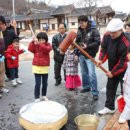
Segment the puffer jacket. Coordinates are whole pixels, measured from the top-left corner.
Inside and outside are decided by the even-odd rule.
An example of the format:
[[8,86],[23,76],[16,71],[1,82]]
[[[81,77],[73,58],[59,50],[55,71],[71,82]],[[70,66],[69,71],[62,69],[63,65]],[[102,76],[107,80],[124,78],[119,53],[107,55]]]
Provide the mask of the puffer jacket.
[[[17,49],[19,50],[14,49],[13,44],[12,44],[10,45],[9,45],[5,53],[5,55],[7,62],[7,67],[10,68],[17,68],[19,65],[19,54],[23,53],[25,51],[22,49]],[[14,61],[12,58],[12,56],[15,56],[16,58]]]
[[96,29],[96,26],[89,25],[91,26],[85,30],[84,30],[79,27],[78,30],[76,39],[76,43],[78,43],[81,47],[82,43],[84,43],[88,46],[87,47],[85,50],[88,54],[94,58],[95,57],[97,52],[98,52],[99,46],[101,42],[100,37],[99,31]]
[[36,44],[35,46],[34,41],[32,41],[29,45],[28,50],[33,53],[34,53],[33,63],[31,64],[38,66],[49,66],[50,64],[50,59],[49,52],[51,51],[52,47],[50,44],[51,43]]
[[54,52],[54,60],[58,62],[63,63],[64,57],[64,55],[61,55],[58,49],[59,46],[66,36],[67,35],[66,32],[63,36],[63,38],[60,33],[59,33],[55,35],[52,40],[52,45]]

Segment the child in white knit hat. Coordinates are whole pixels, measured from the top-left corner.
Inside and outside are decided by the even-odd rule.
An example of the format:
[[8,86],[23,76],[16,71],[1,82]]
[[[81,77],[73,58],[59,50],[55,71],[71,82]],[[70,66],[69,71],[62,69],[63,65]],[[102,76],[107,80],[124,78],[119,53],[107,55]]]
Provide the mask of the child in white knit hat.
[[124,94],[123,94],[125,102],[126,102],[126,104],[123,111],[120,116],[119,119],[119,123],[124,123],[127,121],[125,120],[130,120],[130,46],[128,47],[128,51],[127,58],[128,56],[128,61],[127,65],[128,65],[126,72],[123,79],[124,81],[123,90]]

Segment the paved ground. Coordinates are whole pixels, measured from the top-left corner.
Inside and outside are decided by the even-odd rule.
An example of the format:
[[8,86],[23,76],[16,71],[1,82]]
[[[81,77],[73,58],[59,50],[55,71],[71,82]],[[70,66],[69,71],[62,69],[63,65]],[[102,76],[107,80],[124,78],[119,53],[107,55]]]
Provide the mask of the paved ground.
[[[105,96],[105,91],[106,77],[104,73],[101,70],[97,69],[98,84],[100,92],[99,99],[99,101],[93,102],[91,93],[80,94],[82,93],[78,92],[81,90],[73,91],[67,91],[65,88],[64,82],[63,80],[61,85],[56,87],[54,85],[55,82],[53,76],[53,60],[51,60],[51,67],[49,76],[48,89],[48,96],[50,100],[53,100],[65,105],[67,107],[69,115],[69,119],[67,124],[66,126],[66,130],[76,130],[76,126],[74,122],[74,119],[77,115],[86,113],[91,114],[98,113],[96,112],[104,106]],[[19,110],[22,106],[26,104],[34,101],[33,95],[34,83],[34,79],[33,75],[31,71],[31,61],[24,61],[20,63],[20,76],[24,83],[23,85],[20,85],[15,88],[11,87],[10,82],[6,83],[8,89],[9,88],[10,89],[10,93],[5,95],[3,95],[3,97],[0,101],[0,130],[21,130],[23,129],[19,126],[18,121],[19,113],[18,115]],[[99,130],[101,130],[103,126],[106,121],[110,116],[103,116],[98,118],[102,119],[98,129]]]
[[[51,67],[49,75],[48,90],[48,94],[47,94],[49,99],[60,103],[65,105],[68,110],[69,115],[69,119],[68,122],[63,130],[76,130],[76,126],[74,122],[74,118],[78,115],[86,113],[88,114],[92,114],[96,113],[97,115],[97,111],[104,107],[105,97],[105,91],[106,79],[107,79],[105,75],[100,69],[96,68],[97,75],[98,81],[98,85],[100,93],[99,96],[99,101],[93,102],[91,93],[80,94],[80,88],[76,91],[67,91],[65,88],[65,83],[63,80],[61,85],[56,87],[54,85],[55,82],[53,73],[53,65],[54,67],[53,59],[51,59]],[[6,83],[7,88],[11,89],[9,94],[4,94],[2,98],[1,100],[0,98],[0,130],[22,130],[22,129],[18,122],[19,114],[18,114],[21,107],[26,104],[34,101],[33,93],[34,87],[34,77],[31,70],[31,61],[21,61],[20,64],[20,76],[24,83],[23,85],[20,85],[15,88],[11,87],[10,82]],[[98,116],[100,119],[100,123],[98,129],[98,130],[102,130],[103,127],[105,123],[110,117],[110,115],[106,115],[108,116]],[[28,43],[23,43],[25,42],[23,39],[22,43],[23,41],[22,47],[27,48]],[[25,60],[30,58],[29,54],[25,54],[24,57],[26,57]],[[48,37],[51,41],[52,36]],[[107,68],[106,65],[105,63],[105,68]]]

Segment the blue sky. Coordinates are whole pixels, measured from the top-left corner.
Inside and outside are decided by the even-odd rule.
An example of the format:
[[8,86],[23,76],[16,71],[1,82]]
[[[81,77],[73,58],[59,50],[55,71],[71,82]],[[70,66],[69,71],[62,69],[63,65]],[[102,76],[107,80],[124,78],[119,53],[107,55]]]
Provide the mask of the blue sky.
[[[100,3],[101,7],[103,5],[110,5],[110,2],[112,7],[115,11],[117,11],[130,12],[130,0],[98,0],[102,2]],[[56,5],[70,4],[75,3],[76,5],[77,1],[80,1],[78,0],[51,0],[51,4]],[[45,2],[48,2],[50,0],[45,0]],[[36,1],[40,1],[42,0],[38,0]],[[83,0],[79,0],[81,1]]]

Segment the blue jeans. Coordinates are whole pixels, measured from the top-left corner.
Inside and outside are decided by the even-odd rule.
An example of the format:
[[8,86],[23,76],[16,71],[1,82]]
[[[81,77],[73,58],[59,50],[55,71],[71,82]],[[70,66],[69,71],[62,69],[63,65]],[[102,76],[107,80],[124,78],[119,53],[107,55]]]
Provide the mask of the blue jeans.
[[9,71],[11,80],[13,80],[17,78],[18,78],[18,68],[9,68]]
[[35,90],[34,91],[35,99],[40,98],[40,92],[41,80],[42,82],[42,96],[46,96],[47,91],[47,87],[48,83],[47,85],[48,78],[48,74],[35,74]]
[[79,57],[80,65],[81,69],[82,79],[83,88],[86,89],[92,88],[91,89],[93,95],[98,95],[99,91],[98,93],[97,86],[97,77],[95,71],[95,66],[93,62],[89,59],[85,58],[85,56],[81,55]]

